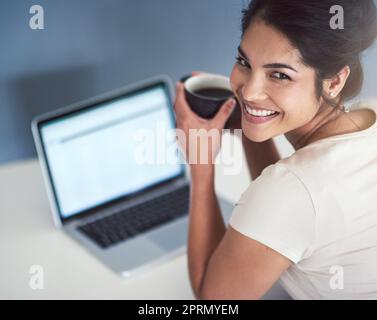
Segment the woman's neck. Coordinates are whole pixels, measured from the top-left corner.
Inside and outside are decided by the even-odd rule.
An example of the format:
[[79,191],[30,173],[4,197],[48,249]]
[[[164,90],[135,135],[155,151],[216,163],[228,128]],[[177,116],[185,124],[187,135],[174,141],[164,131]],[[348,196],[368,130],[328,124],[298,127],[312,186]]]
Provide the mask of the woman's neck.
[[335,127],[333,126],[337,121],[341,114],[340,110],[330,106],[322,106],[316,116],[307,124],[303,126],[293,130],[284,135],[296,151],[301,148],[315,141],[323,138],[329,135],[329,132]]

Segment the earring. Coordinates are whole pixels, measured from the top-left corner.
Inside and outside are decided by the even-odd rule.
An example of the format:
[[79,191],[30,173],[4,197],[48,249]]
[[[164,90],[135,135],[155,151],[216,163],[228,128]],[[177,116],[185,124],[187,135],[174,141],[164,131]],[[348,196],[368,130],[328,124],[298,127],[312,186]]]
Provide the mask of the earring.
[[334,92],[330,92],[330,96],[333,97],[334,97]]
[[350,112],[350,108],[347,106],[343,105],[343,112],[345,113],[349,113]]

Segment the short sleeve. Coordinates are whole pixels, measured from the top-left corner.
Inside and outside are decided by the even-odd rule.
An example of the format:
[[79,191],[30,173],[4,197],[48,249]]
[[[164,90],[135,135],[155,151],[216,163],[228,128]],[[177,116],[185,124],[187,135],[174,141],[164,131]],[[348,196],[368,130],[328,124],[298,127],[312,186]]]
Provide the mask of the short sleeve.
[[274,164],[264,169],[260,176],[251,183],[236,203],[230,218],[229,223],[233,228],[244,235],[265,245],[278,252],[289,259],[295,264],[307,256],[315,240],[315,212],[311,196],[302,181],[290,170],[283,165],[279,164]]

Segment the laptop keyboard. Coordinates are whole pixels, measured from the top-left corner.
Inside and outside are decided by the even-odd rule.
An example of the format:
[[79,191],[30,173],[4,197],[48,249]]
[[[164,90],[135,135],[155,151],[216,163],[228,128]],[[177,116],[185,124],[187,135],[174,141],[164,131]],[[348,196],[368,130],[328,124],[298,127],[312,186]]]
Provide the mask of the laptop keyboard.
[[188,213],[189,199],[189,185],[186,185],[169,193],[127,209],[117,212],[113,214],[78,227],[79,230],[95,242],[102,248],[106,248],[158,226],[164,223],[171,221]]

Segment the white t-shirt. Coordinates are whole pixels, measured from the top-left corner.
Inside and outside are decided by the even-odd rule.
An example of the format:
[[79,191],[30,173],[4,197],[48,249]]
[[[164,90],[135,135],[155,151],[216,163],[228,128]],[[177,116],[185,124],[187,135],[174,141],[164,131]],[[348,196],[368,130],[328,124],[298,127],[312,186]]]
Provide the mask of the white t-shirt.
[[[294,299],[377,299],[377,120],[372,126],[362,131],[334,136],[319,140],[300,149],[290,156],[266,167],[258,178],[244,191],[236,205],[229,222],[232,227],[241,233],[273,249],[291,260],[293,264],[280,278],[281,284]],[[368,107],[377,114],[377,104],[362,106]]]

